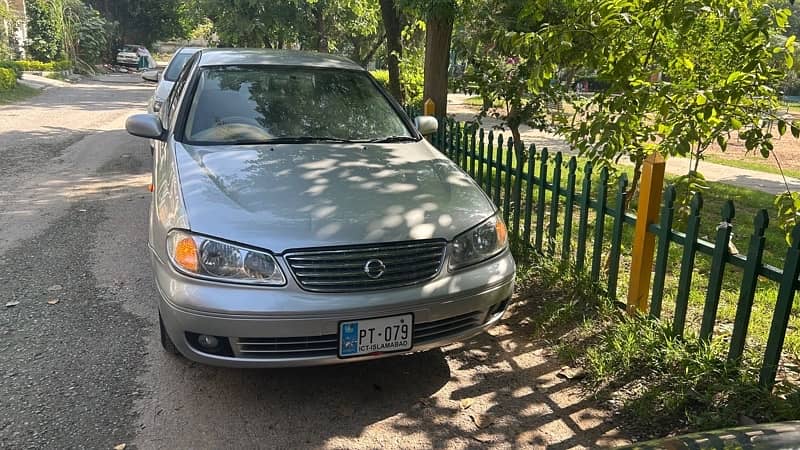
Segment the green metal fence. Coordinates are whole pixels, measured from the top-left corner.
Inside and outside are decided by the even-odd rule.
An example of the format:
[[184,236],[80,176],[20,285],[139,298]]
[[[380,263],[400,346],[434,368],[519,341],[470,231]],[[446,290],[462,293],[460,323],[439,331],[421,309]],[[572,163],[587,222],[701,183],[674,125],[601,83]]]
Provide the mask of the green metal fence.
[[[565,157],[562,153],[550,154],[546,148],[539,151],[534,144],[523,150],[522,145],[491,131],[487,132],[473,124],[464,124],[446,121],[430,139],[431,143],[455,162],[476,181],[500,209],[513,237],[528,251],[555,257],[581,271],[587,270],[594,282],[604,281],[611,298],[616,298],[619,290],[621,249],[624,229],[635,225],[637,217],[624,211],[628,181],[623,173],[612,187],[608,169],[603,167],[596,176],[592,162],[586,162],[580,170],[575,156]],[[711,267],[700,329],[700,339],[710,339],[714,330],[724,274],[732,266],[743,271],[728,357],[735,362],[742,358],[758,279],[779,283],[779,289],[760,374],[761,384],[770,387],[774,384],[790,316],[800,270],[800,226],[794,230],[792,244],[787,251],[782,270],[762,263],[768,217],[765,210],[758,212],[746,257],[728,251],[735,205],[729,200],[725,205],[713,243],[699,238],[700,213],[704,202],[700,193],[694,194],[685,232],[673,230],[676,193],[674,186],[665,188],[659,222],[648,224],[647,229],[657,240],[649,313],[654,319],[661,316],[668,257],[671,246],[681,247],[682,253],[672,328],[675,335],[682,336],[684,332],[696,254],[711,256]],[[582,180],[578,191],[577,180],[582,171]]]

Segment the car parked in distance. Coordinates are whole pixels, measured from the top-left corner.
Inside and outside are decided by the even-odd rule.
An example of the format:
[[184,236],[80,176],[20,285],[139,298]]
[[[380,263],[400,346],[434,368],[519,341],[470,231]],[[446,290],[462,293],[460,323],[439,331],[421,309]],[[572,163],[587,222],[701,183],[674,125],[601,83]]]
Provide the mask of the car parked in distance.
[[182,47],[177,50],[166,67],[163,72],[155,71],[144,72],[142,76],[145,80],[158,83],[154,92],[148,102],[147,109],[147,113],[158,113],[165,100],[171,91],[181,71],[191,56],[201,49],[197,47]]
[[126,125],[129,134],[156,140],[148,244],[157,287],[161,342],[164,349],[206,364],[239,367],[279,367],[329,364],[363,360],[430,349],[467,339],[498,323],[511,302],[516,265],[509,250],[507,230],[494,204],[469,176],[422,137],[438,130],[436,118],[423,116],[411,120],[365,69],[345,58],[327,54],[243,49],[203,49],[191,56],[159,113],[129,116]]
[[[119,65],[138,68],[147,68],[152,69],[157,67],[157,65],[150,53],[144,46],[136,44],[127,44],[117,51],[116,61]],[[145,63],[143,67],[140,64],[141,57],[145,59]]]

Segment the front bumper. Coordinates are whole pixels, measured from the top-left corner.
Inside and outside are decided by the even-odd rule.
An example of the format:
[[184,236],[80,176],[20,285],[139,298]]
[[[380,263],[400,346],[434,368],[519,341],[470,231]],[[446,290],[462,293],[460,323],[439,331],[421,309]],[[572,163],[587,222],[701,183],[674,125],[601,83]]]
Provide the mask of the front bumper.
[[[427,283],[407,288],[346,294],[325,294],[305,292],[293,285],[272,289],[256,288],[208,282],[183,276],[154,258],[155,275],[161,296],[159,310],[166,330],[178,350],[188,359],[206,364],[231,367],[285,367],[333,364],[379,358],[398,354],[378,354],[342,359],[338,357],[338,325],[341,321],[414,313],[414,347],[406,353],[428,350],[472,337],[498,323],[509,303],[513,290],[515,265],[510,253],[506,252],[496,258],[467,270],[451,274],[446,271]],[[222,355],[205,352],[192,339],[199,334],[228,338],[231,353]],[[262,352],[250,352],[255,347]]]

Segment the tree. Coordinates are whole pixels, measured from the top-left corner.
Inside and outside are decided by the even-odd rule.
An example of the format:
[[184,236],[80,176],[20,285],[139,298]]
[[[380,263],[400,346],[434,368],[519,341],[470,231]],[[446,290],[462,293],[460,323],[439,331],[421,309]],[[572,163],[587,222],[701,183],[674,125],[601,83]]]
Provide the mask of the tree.
[[446,116],[448,84],[448,72],[450,57],[450,51],[454,20],[458,6],[454,0],[434,0],[427,2],[425,11],[426,25],[426,38],[424,72],[425,79],[423,96],[425,100],[432,99],[435,105],[435,112],[437,117],[442,118]]
[[[577,110],[570,120],[562,124],[562,131],[579,152],[599,163],[609,165],[625,156],[635,162],[633,189],[637,184],[642,162],[650,154],[687,156],[699,160],[710,146],[718,144],[724,151],[731,135],[736,134],[745,141],[747,149],[769,156],[776,130],[763,126],[766,119],[776,119],[778,135],[788,130],[800,134],[799,124],[790,124],[775,115],[778,99],[776,87],[785,75],[786,67],[793,65],[793,40],[787,40],[783,46],[775,46],[771,37],[787,26],[789,13],[786,9],[773,7],[767,1],[731,0],[648,0],[637,2],[622,0],[603,0],[599,2],[574,2],[572,11],[562,24],[548,26],[535,33],[509,33],[504,40],[507,45],[525,55],[529,63],[580,61],[610,87],[575,105]],[[684,180],[689,187],[703,185],[695,165]],[[541,86],[547,79],[532,72],[530,83]],[[547,1],[539,0],[531,8],[541,10]]]
[[187,9],[184,0],[86,0],[89,4],[99,11],[104,17],[119,24],[118,39],[125,43],[132,43],[149,45],[157,40],[178,37],[182,37],[188,33],[186,29],[182,14]]
[[29,54],[33,59],[46,62],[58,59],[63,56],[63,30],[59,12],[52,1],[46,0],[26,0],[26,10],[28,18],[28,41],[26,46]]
[[[508,127],[517,143],[521,144],[520,127],[526,125],[539,129],[547,129],[550,122],[548,115],[548,105],[561,102],[564,93],[561,84],[550,82],[534,85],[527,83],[533,77],[555,79],[559,67],[553,62],[532,63],[520,57],[513,47],[497,45],[497,37],[506,33],[534,33],[546,26],[561,22],[566,15],[567,7],[563,1],[548,2],[547,9],[536,14],[523,14],[526,4],[525,0],[493,0],[474,5],[469,13],[465,13],[456,33],[454,47],[458,55],[466,59],[466,69],[457,84],[466,91],[476,92],[484,99],[479,119],[489,114],[501,120],[501,128]],[[501,100],[503,108],[495,108],[494,100]],[[522,150],[522,146],[518,144],[518,150]]]
[[402,29],[400,15],[397,4],[394,0],[380,0],[380,5],[383,25],[386,32],[387,62],[389,77],[389,91],[394,96],[397,101],[402,103],[404,98],[400,82],[400,75],[399,62],[402,56],[401,33]]

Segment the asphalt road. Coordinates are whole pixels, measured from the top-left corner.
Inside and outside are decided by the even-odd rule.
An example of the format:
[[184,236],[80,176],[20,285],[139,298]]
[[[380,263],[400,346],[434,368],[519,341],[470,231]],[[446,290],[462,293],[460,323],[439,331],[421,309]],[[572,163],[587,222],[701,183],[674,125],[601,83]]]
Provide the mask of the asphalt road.
[[512,314],[506,325],[461,346],[372,362],[322,368],[279,370],[238,370],[207,367],[163,353],[157,340],[156,298],[146,247],[146,225],[150,195],[147,191],[151,161],[146,142],[127,135],[122,128],[127,115],[142,111],[153,86],[122,76],[48,91],[22,104],[0,107],[0,448],[111,448],[124,442],[128,448],[363,448],[394,447],[443,448],[523,447],[553,444],[561,448],[619,442],[613,421],[565,380],[555,376],[561,367],[529,339],[531,322],[525,310]]

